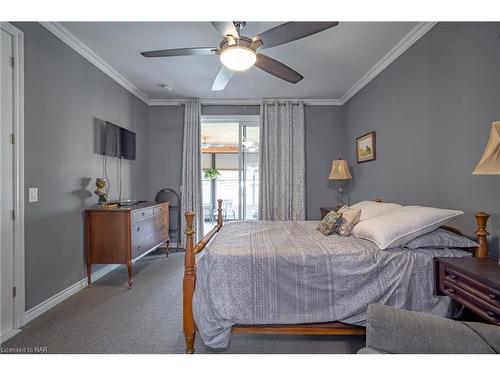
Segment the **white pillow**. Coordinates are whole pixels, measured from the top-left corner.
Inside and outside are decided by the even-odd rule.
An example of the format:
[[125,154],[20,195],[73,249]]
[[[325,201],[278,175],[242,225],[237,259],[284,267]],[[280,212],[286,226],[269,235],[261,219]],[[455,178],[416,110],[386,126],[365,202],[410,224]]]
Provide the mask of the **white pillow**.
[[418,206],[403,206],[405,207],[396,208],[384,214],[370,218],[357,224],[353,229],[353,233],[356,237],[368,240],[374,242],[381,249],[391,248],[400,246],[418,237],[434,230],[458,216],[463,215],[462,211],[435,208]]
[[361,216],[359,220],[360,222],[375,216],[378,216],[392,210],[392,209],[402,207],[402,205],[394,203],[390,203],[371,201],[363,201],[350,206],[350,208],[357,208],[361,209]]

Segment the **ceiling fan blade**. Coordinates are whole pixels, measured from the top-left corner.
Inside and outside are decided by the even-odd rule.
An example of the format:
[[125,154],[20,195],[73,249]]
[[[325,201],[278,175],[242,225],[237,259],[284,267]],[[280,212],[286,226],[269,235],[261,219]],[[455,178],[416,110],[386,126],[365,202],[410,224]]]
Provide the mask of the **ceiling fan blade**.
[[222,65],[213,83],[212,87],[212,91],[220,91],[224,89],[227,85],[233,75],[233,71],[225,66],[223,65]]
[[222,22],[211,22],[212,24],[217,30],[222,37],[224,37],[228,35],[231,35],[236,38],[239,38],[239,32],[238,30],[232,21],[224,21]]
[[195,48],[185,48],[171,49],[159,50],[153,51],[141,52],[141,55],[145,57],[166,57],[177,56],[200,55],[210,55],[215,54],[217,48],[213,47],[197,47]]
[[262,48],[269,48],[274,46],[281,45],[296,40],[315,34],[338,25],[338,22],[287,22],[270,29],[253,37],[252,40],[261,40],[263,44]]
[[294,84],[298,82],[303,79],[303,76],[298,73],[294,70],[278,61],[271,58],[265,55],[261,54],[257,54],[257,58],[255,66],[268,73]]

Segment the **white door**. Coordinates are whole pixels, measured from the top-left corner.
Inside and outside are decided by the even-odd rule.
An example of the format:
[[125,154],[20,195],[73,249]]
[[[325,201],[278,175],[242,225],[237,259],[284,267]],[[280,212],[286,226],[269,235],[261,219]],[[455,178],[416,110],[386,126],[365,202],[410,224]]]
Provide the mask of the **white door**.
[[1,38],[0,85],[1,89],[0,98],[1,125],[0,158],[1,177],[0,194],[0,223],[1,227],[0,240],[1,262],[0,266],[1,274],[1,337],[14,330],[14,297],[13,293],[14,283],[14,222],[11,215],[14,207],[13,162],[13,155],[14,149],[10,139],[13,132],[13,68],[11,64],[11,58],[13,54],[13,36],[1,29]]

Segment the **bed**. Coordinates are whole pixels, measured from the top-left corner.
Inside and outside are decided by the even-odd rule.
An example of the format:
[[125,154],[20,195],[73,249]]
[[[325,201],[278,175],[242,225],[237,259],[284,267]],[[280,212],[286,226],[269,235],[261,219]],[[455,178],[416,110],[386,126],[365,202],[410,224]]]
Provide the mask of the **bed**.
[[[434,296],[433,271],[433,257],[438,256],[471,256],[469,251],[454,249],[421,249],[409,251],[399,248],[380,250],[371,242],[354,237],[324,236],[316,230],[318,222],[310,221],[295,222],[243,221],[223,225],[221,204],[219,200],[217,225],[198,243],[194,243],[192,226],[194,213],[185,213],[187,222],[186,237],[185,270],[183,285],[183,319],[187,353],[193,353],[195,336],[198,331],[204,343],[213,348],[227,348],[231,333],[304,334],[323,335],[365,335],[366,307],[371,303],[381,303],[410,310],[429,312],[442,316],[452,317],[458,313],[458,308],[447,296]],[[485,214],[476,214],[479,248],[472,250],[472,255],[486,256],[487,250]],[[209,250],[204,250],[210,242]],[[406,270],[403,276],[400,269]]]

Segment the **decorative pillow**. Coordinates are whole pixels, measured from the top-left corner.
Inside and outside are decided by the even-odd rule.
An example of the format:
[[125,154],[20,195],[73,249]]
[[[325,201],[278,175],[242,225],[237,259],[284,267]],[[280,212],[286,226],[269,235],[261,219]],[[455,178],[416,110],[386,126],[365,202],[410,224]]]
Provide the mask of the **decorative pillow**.
[[322,219],[318,226],[317,230],[327,236],[332,234],[334,230],[335,226],[343,214],[332,210]]
[[403,206],[395,203],[390,203],[371,201],[363,201],[350,206],[352,208],[357,208],[361,209],[361,216],[359,220],[360,222],[365,220],[388,212],[395,208],[399,208]]
[[384,214],[367,219],[355,226],[353,232],[355,236],[364,239],[374,242],[380,249],[384,249],[403,245],[416,238],[432,231],[464,213],[461,211],[418,206],[403,206],[405,207],[396,208]]
[[433,231],[422,236],[418,237],[413,240],[401,246],[409,249],[428,248],[471,248],[480,246],[475,242],[464,236],[456,234],[444,229],[440,228]]
[[337,212],[342,214],[340,218],[335,226],[334,231],[342,236],[346,236],[350,235],[353,228],[358,222],[361,215],[361,209],[357,208],[351,208],[344,206],[337,211]]

